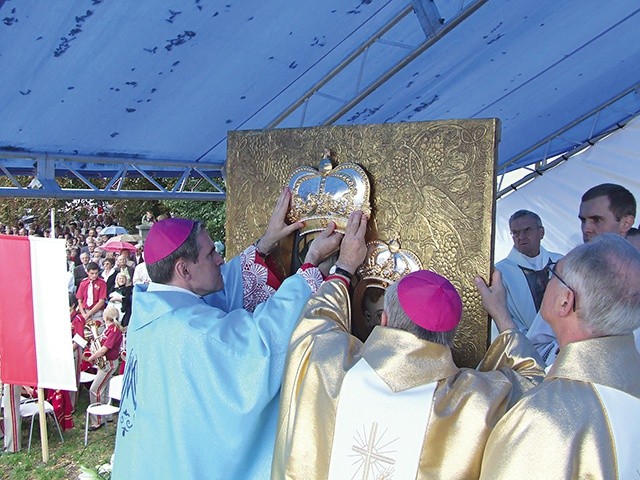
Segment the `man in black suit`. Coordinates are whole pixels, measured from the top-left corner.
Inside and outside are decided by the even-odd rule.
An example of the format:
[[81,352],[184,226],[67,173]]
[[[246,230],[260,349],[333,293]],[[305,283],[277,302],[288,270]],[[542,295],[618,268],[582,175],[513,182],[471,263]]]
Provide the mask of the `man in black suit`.
[[90,256],[88,252],[84,252],[80,254],[80,258],[81,264],[74,268],[73,274],[74,276],[74,282],[77,291],[77,289],[80,283],[83,279],[88,277],[87,270],[87,265],[90,260]]

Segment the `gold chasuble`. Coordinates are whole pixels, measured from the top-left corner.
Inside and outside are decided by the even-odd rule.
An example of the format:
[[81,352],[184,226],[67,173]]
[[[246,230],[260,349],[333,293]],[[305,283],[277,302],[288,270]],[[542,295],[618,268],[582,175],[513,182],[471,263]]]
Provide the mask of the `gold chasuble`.
[[[491,434],[485,453],[481,477],[488,480],[521,478],[532,479],[640,479],[640,430],[637,426],[640,418],[640,355],[635,346],[633,334],[622,336],[601,337],[568,344],[562,349],[546,377],[539,387],[532,391],[501,420]],[[614,397],[606,398],[602,391],[617,393]]]
[[341,444],[342,454],[351,454],[355,468],[345,472],[342,477],[362,480],[403,478],[395,477],[394,465],[405,462],[405,450],[393,447],[402,444],[398,430],[384,425],[385,420],[394,415],[376,414],[376,408],[368,408],[369,395],[360,399],[364,410],[372,411],[372,418],[355,422],[346,417],[347,425],[336,426],[342,387],[348,372],[353,368],[374,372],[385,385],[380,391],[388,391],[388,399],[413,389],[425,398],[424,411],[409,411],[402,414],[417,418],[409,437],[420,439],[414,463],[415,478],[444,479],[473,479],[479,476],[482,456],[489,433],[498,420],[524,393],[542,380],[545,372],[532,346],[524,336],[516,331],[505,332],[494,341],[477,370],[455,366],[449,347],[421,340],[406,331],[377,326],[364,344],[349,333],[351,313],[347,287],[339,280],[333,279],[324,283],[307,304],[292,337],[281,394],[281,404],[272,472],[272,479],[328,479],[334,444],[334,432],[351,429],[353,433],[352,445]]

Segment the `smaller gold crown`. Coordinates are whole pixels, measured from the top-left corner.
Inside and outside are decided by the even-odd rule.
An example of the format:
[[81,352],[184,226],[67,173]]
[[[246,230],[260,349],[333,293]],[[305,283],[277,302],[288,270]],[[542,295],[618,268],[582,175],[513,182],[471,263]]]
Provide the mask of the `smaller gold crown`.
[[369,202],[370,192],[370,184],[366,173],[362,167],[354,163],[343,163],[334,168],[328,151],[325,152],[318,169],[308,166],[297,167],[291,174],[288,183],[292,196],[291,207],[286,218],[290,222],[304,221],[305,225],[300,231],[301,235],[324,230],[330,221],[334,221],[338,232],[344,233],[349,215],[354,211],[360,210],[367,215],[372,214]]
[[392,240],[388,244],[380,240],[376,240],[371,242],[367,243],[367,255],[363,264],[359,267],[357,271],[361,281],[365,282],[369,286],[379,285],[381,288],[385,288],[410,273],[422,269],[422,264],[418,256],[413,252],[409,250],[402,250],[397,240]]

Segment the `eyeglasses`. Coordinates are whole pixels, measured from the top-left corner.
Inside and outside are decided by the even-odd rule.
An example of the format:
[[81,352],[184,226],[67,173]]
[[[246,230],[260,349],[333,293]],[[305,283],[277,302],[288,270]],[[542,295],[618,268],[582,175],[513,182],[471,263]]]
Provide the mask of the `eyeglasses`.
[[550,273],[554,276],[565,286],[573,293],[573,302],[572,309],[574,313],[576,310],[576,299],[577,295],[574,289],[568,285],[566,281],[561,278],[557,273],[556,270],[557,266],[557,262],[553,262],[548,265],[548,266]]
[[520,236],[520,235],[528,237],[535,231],[533,230],[538,230],[541,226],[538,226],[534,227],[527,227],[523,229],[519,230],[511,230],[510,232],[511,236],[515,238],[516,237]]

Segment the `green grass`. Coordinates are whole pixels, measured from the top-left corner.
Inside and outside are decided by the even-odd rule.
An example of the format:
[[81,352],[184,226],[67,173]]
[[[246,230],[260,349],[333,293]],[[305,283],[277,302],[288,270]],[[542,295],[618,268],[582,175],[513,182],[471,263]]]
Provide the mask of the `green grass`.
[[88,445],[84,447],[84,436],[85,414],[86,408],[89,403],[89,393],[87,389],[81,386],[77,409],[73,416],[74,424],[73,428],[63,433],[64,443],[62,443],[53,421],[49,417],[47,424],[49,451],[49,460],[45,465],[42,461],[42,454],[39,425],[37,417],[34,424],[31,451],[27,453],[30,419],[25,419],[22,424],[22,451],[18,453],[3,453],[0,457],[0,479],[22,480],[43,479],[76,480],[81,472],[80,465],[94,469],[99,465],[109,462],[114,449],[115,441],[115,432],[117,417],[113,416],[115,421],[96,431],[89,432]]

